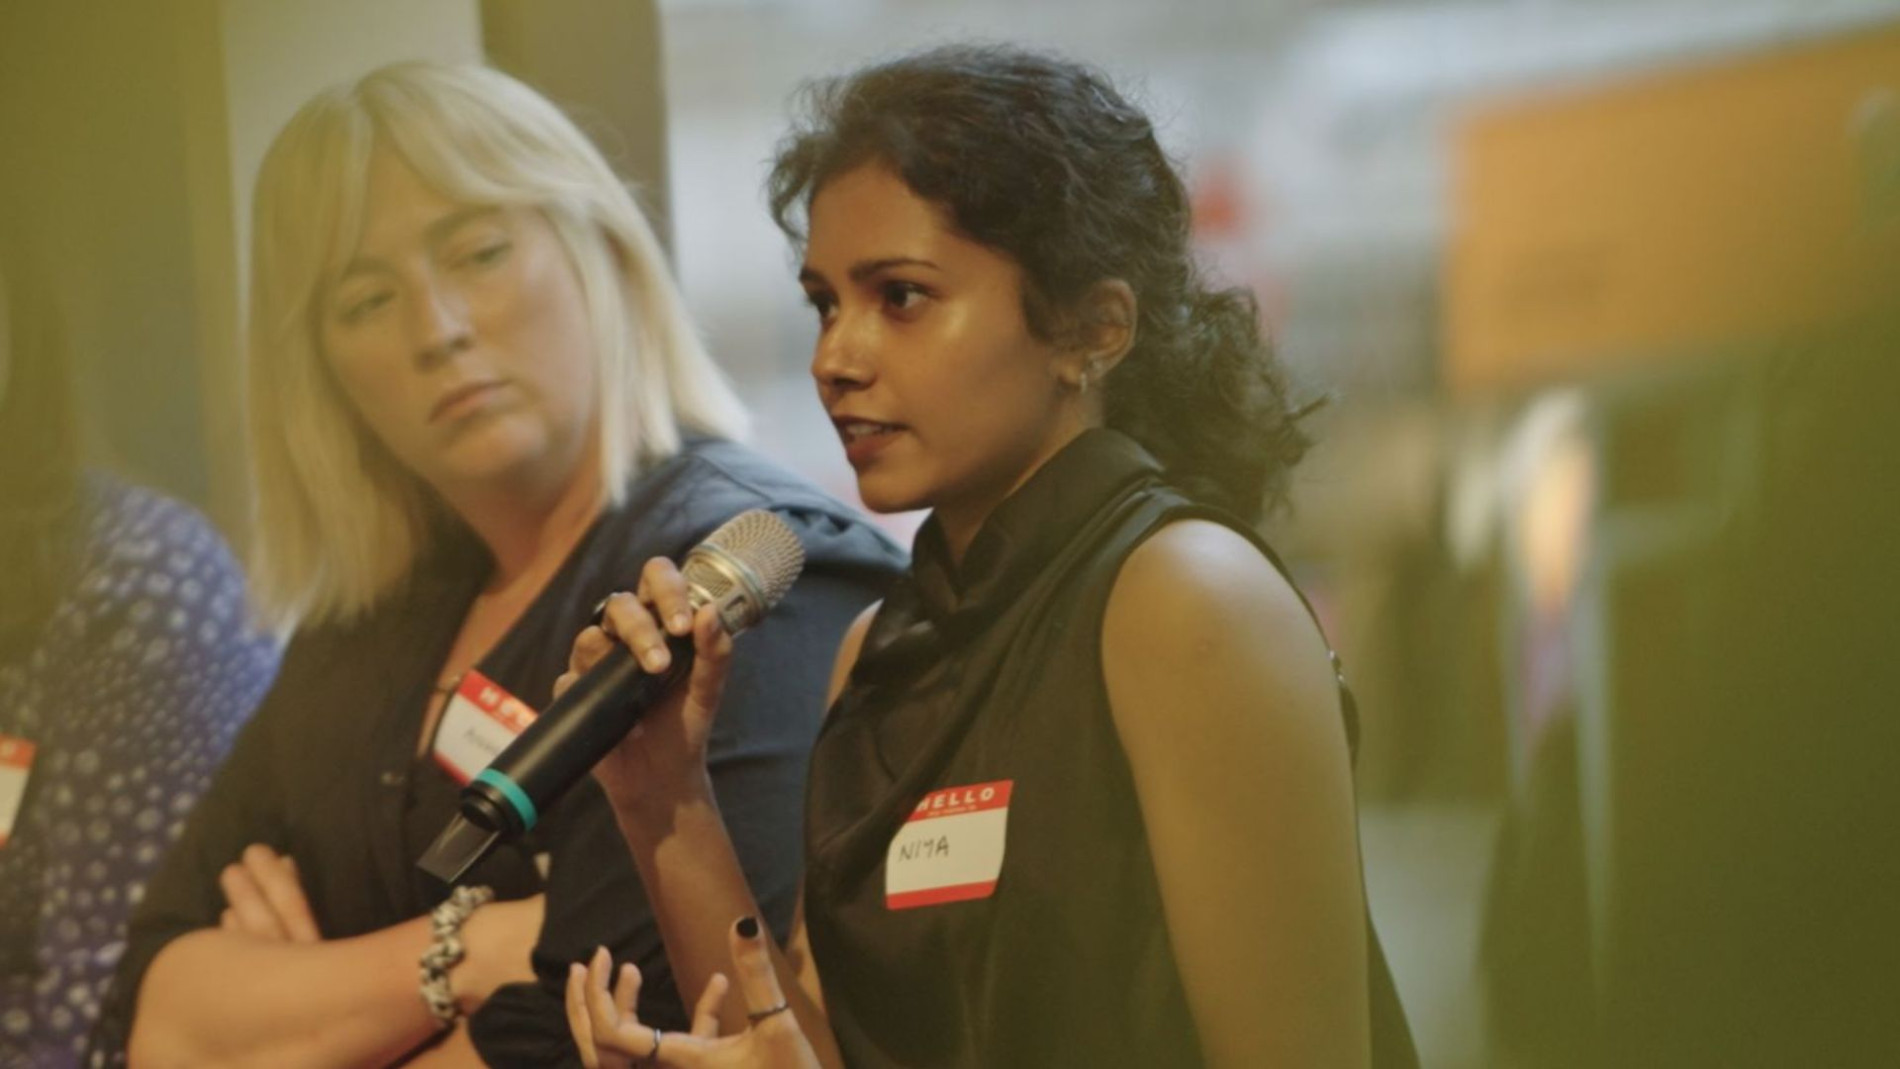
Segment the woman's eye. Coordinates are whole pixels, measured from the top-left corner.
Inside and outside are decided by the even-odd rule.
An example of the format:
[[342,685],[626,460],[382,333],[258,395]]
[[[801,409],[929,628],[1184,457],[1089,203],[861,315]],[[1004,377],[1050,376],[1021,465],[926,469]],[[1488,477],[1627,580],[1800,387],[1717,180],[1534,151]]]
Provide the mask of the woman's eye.
[[807,292],[806,297],[807,303],[817,314],[821,324],[829,321],[836,307],[836,300],[828,294]]
[[883,299],[888,306],[896,310],[905,311],[914,309],[928,295],[923,288],[912,283],[893,281],[884,284],[882,288]]
[[503,241],[499,241],[480,247],[464,258],[465,263],[475,266],[487,266],[498,262],[505,257],[511,248],[511,243]]
[[393,294],[385,289],[344,301],[340,317],[345,324],[358,323],[385,305],[393,298]]

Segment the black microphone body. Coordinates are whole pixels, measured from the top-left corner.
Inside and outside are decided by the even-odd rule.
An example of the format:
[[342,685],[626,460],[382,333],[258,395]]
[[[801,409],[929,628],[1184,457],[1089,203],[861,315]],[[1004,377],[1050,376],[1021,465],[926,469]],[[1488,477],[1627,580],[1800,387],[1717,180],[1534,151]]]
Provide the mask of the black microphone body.
[[546,808],[582,778],[636,725],[643,715],[689,674],[695,655],[692,636],[668,636],[666,641],[673,659],[658,675],[647,672],[627,647],[616,642],[602,659],[578,679],[479,775],[463,789],[462,814],[508,841],[532,828]]
[[[665,671],[647,673],[624,644],[617,643],[461,790],[459,812],[419,860],[418,867],[446,883],[455,883],[499,841],[515,839],[534,827],[544,810],[587,774],[638,722],[641,716],[690,673],[695,655],[692,635],[665,637],[672,659]],[[755,622],[783,596],[803,565],[803,550],[793,531],[777,515],[754,509],[734,518],[689,553],[682,571],[693,607],[714,606],[727,633],[736,635]]]

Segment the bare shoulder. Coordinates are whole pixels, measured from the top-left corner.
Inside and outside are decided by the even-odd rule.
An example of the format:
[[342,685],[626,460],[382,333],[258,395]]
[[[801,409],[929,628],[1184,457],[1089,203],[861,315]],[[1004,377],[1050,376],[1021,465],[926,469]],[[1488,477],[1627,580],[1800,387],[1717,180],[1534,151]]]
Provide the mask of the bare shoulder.
[[1130,554],[1118,576],[1109,599],[1102,634],[1103,661],[1117,720],[1126,734],[1129,718],[1157,715],[1163,706],[1171,720],[1185,709],[1234,710],[1269,708],[1297,717],[1337,721],[1336,687],[1323,639],[1292,584],[1243,535],[1212,521],[1188,520],[1166,526]]
[[882,604],[881,600],[870,604],[856,617],[843,636],[835,659],[827,696],[827,709],[836,701],[850,675],[861,652],[864,640],[871,624]]
[[1249,642],[1280,638],[1324,652],[1315,627],[1298,594],[1275,566],[1245,537],[1224,525],[1206,520],[1185,520],[1162,528],[1130,554],[1117,578],[1108,606],[1108,621],[1137,626],[1184,625],[1196,633],[1227,625],[1242,627]]

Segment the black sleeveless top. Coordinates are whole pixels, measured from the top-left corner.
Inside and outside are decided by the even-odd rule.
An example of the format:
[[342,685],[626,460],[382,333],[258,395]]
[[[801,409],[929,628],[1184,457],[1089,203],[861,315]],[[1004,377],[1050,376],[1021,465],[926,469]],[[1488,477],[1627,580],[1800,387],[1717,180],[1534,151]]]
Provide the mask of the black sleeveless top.
[[[955,569],[933,518],[919,533],[912,564],[871,625],[858,661],[817,740],[807,791],[805,914],[831,1023],[849,1065],[926,1066],[1200,1064],[1200,1049],[1166,931],[1160,894],[1130,771],[1112,721],[1100,659],[1100,633],[1109,594],[1126,556],[1161,526],[1187,517],[1215,518],[1271,553],[1239,520],[1193,503],[1163,482],[1160,466],[1131,439],[1098,429],[1076,439],[995,510]],[[1375,1067],[1412,1067],[1417,1058],[1376,938],[1368,931]]]

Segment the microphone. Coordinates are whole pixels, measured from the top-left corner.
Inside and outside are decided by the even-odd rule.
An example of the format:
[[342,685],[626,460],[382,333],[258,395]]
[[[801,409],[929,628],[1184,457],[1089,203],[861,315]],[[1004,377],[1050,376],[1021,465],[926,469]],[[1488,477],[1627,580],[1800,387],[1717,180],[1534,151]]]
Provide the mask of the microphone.
[[[625,645],[617,642],[596,666],[580,677],[461,791],[459,811],[420,859],[418,867],[448,885],[456,883],[500,841],[514,839],[535,826],[541,813],[590,770],[659,701],[690,672],[695,653],[691,634],[666,637],[672,657],[668,668],[656,675],[645,672]],[[802,569],[805,554],[794,531],[776,514],[754,508],[729,520],[689,553],[681,569],[693,610],[713,605],[725,630],[734,636],[758,622],[784,596]]]

